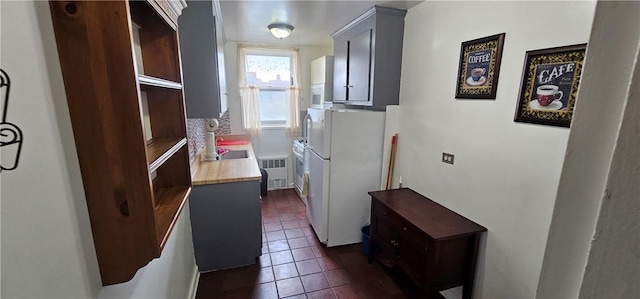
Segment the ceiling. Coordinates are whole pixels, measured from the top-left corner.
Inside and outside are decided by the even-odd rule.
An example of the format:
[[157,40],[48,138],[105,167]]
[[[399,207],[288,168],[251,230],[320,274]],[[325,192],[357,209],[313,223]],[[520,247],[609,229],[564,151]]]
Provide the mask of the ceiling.
[[[334,32],[375,5],[408,9],[424,1],[406,1],[394,0],[378,1],[362,0],[340,1],[313,1],[308,0],[298,1],[266,0],[251,1],[219,0],[222,15],[222,19],[226,40],[265,44],[325,47],[329,48],[333,47],[333,41],[329,34]],[[286,23],[295,27],[291,35],[283,40],[278,40],[270,34],[266,26],[272,23]]]

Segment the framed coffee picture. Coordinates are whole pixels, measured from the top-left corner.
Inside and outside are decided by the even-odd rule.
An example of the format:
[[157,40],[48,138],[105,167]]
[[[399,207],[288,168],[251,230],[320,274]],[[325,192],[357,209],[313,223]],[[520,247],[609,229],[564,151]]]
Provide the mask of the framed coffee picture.
[[586,44],[568,46],[530,51],[526,51],[518,103],[514,121],[555,126],[569,127],[571,122],[585,56]]
[[496,94],[503,47],[504,43],[505,33],[495,35],[469,41],[462,43],[460,57],[456,91],[456,98],[477,99],[496,99]]

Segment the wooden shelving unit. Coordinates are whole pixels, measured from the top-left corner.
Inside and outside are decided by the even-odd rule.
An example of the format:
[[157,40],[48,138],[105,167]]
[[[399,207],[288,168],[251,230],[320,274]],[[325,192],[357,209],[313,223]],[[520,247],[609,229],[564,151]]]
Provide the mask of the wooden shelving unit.
[[75,140],[103,286],[130,280],[141,267],[160,255],[191,191],[191,182],[186,134],[186,123],[177,32],[177,19],[185,1],[123,1],[51,1],[50,6]]
[[162,79],[149,76],[140,74],[139,76],[138,74],[139,84],[141,85],[141,89],[151,87],[158,87],[163,88],[176,89],[181,90],[182,88],[182,84],[180,83]]
[[150,141],[147,146],[147,153],[148,161],[150,161],[149,168],[150,172],[154,172],[165,162],[170,158],[178,151],[186,145],[186,138],[179,139],[175,138],[157,138]]
[[172,229],[177,219],[176,210],[181,210],[191,190],[186,187],[179,187],[175,188],[165,188],[156,193],[156,196],[162,200],[155,208],[155,212],[158,217],[156,217],[156,232],[158,240],[158,246],[164,247],[169,237],[169,233]]

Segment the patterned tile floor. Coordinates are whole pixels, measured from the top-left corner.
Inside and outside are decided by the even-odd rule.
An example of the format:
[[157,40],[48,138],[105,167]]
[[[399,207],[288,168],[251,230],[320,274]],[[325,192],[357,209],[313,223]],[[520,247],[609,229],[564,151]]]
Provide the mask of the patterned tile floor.
[[293,189],[281,190],[269,191],[268,196],[263,199],[262,206],[263,234],[262,254],[254,265],[206,273],[201,274],[196,295],[197,299],[212,298],[389,298],[417,298],[417,290],[401,272],[385,268],[376,262],[369,264],[363,252],[361,243],[357,244],[327,248],[318,241],[306,217],[305,206]]

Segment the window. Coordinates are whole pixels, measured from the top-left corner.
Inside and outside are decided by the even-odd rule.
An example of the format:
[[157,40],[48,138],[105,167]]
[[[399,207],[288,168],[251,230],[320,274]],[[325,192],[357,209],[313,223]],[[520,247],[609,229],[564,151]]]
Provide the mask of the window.
[[258,96],[260,120],[263,126],[276,126],[281,127],[285,125],[289,109],[287,98],[288,88],[292,86],[291,61],[291,55],[286,53],[268,54],[248,54],[245,56],[246,72],[246,81],[248,85],[258,86],[259,90]]
[[298,136],[300,128],[299,122],[300,78],[299,74],[300,68],[300,54],[297,48],[286,49],[258,48],[253,46],[239,44],[238,49],[238,73],[239,89],[241,101],[242,118],[243,130],[252,137],[261,136],[262,127],[275,127],[284,128],[287,136],[293,137]]

